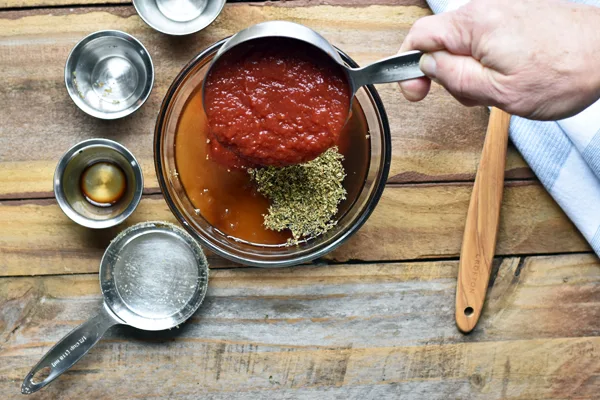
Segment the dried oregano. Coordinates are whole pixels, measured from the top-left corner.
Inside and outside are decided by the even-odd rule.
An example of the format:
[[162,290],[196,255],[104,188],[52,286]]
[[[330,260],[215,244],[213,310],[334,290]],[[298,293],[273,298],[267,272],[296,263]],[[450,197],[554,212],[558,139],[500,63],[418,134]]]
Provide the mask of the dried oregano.
[[338,204],[346,198],[346,191],[341,184],[346,176],[342,164],[343,157],[336,148],[331,148],[314,160],[307,163],[280,168],[272,167],[250,169],[249,172],[259,192],[272,201],[268,211],[264,218],[264,224],[266,228],[277,231],[289,229],[293,237],[287,244],[297,244],[301,239],[313,237],[323,234],[335,226],[336,222],[332,219],[338,213]]

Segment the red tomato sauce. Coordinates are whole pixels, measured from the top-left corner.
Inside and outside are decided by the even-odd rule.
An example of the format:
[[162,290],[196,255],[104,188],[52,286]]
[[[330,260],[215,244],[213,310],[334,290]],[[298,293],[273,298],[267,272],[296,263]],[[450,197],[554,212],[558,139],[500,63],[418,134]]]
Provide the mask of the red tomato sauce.
[[207,134],[207,157],[224,166],[231,169],[245,169],[255,167],[251,162],[242,158],[224,146],[215,138],[213,134],[209,131]]
[[[214,150],[215,159],[233,167],[246,163],[262,166],[286,166],[310,161],[337,143],[341,132],[347,120],[350,103],[350,92],[344,72],[340,66],[319,50],[309,45],[285,39],[264,40],[230,50],[212,68],[205,85],[205,107],[211,133],[225,149]],[[228,148],[234,155],[224,156]]]

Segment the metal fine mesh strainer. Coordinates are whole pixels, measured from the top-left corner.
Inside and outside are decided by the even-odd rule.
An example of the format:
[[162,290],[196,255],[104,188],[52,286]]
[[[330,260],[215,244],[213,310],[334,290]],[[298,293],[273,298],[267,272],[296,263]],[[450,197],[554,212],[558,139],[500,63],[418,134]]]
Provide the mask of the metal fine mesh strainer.
[[[172,328],[184,322],[195,312],[202,302],[206,293],[208,280],[208,265],[202,250],[195,240],[179,227],[163,222],[144,222],[126,229],[111,242],[102,259],[100,269],[100,283],[105,305],[99,314],[73,330],[50,350],[25,378],[21,393],[30,394],[46,386],[74,364],[91,349],[109,328],[115,325],[123,324],[146,330],[162,330]],[[38,380],[36,374],[45,372],[46,377]]]

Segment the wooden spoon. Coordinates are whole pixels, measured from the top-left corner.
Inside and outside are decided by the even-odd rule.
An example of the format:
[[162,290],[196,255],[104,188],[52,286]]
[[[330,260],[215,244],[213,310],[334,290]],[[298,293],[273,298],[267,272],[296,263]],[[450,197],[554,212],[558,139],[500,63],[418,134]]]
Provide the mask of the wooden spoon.
[[483,306],[489,281],[492,261],[494,256],[504,182],[504,175],[507,147],[510,115],[499,109],[492,108],[483,149],[469,206],[461,251],[457,284],[455,318],[458,329],[464,333],[468,333],[472,331],[478,322]]

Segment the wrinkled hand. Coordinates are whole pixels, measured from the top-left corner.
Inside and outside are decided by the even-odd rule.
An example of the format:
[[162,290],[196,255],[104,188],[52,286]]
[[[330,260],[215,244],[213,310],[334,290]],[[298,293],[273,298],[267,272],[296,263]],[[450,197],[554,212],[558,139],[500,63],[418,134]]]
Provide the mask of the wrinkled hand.
[[[458,100],[466,106],[481,105],[496,106],[512,114],[542,120],[564,118],[576,114],[600,98],[600,8],[575,4],[557,0],[474,0],[455,11],[422,18],[415,23],[399,51],[420,50],[428,53],[421,58],[421,68],[426,75],[442,85]],[[427,77],[400,83],[402,91],[407,100],[420,101],[428,94],[431,82]]]

